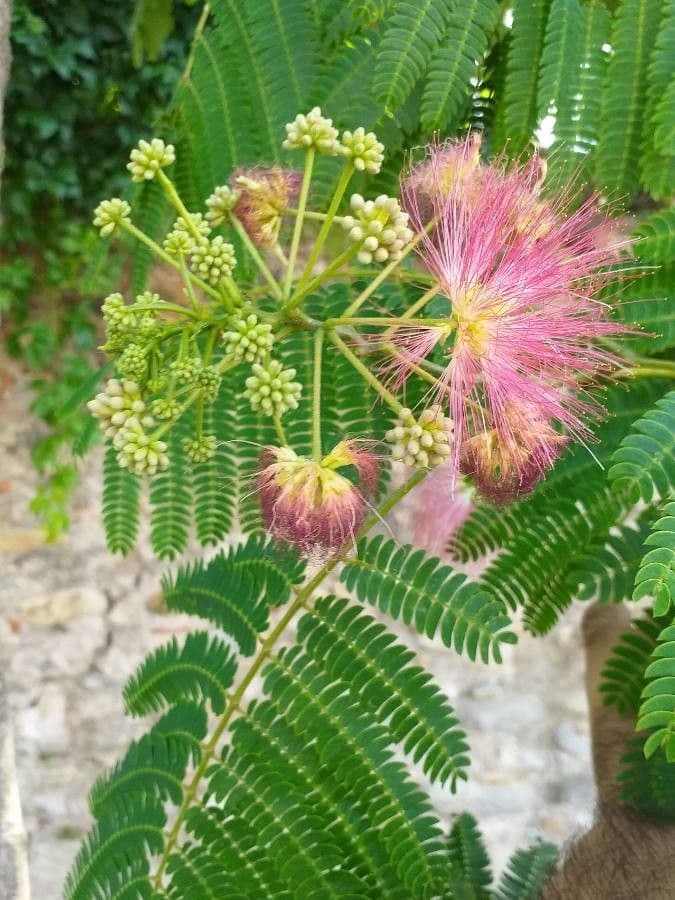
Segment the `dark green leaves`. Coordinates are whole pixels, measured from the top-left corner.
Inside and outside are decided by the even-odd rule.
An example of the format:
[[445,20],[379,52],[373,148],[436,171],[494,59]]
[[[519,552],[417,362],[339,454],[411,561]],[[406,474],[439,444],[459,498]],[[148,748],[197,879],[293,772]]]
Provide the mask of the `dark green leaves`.
[[671,391],[656,403],[656,407],[632,425],[631,432],[622,442],[620,447],[613,455],[609,477],[616,489],[626,492],[634,502],[641,498],[648,503],[657,494],[664,498],[668,496],[675,485],[675,391]]
[[653,615],[658,616],[666,615],[675,601],[675,501],[669,501],[663,508],[664,515],[655,522],[652,532],[646,539],[645,546],[650,548],[642,560],[636,576],[633,599],[638,600],[647,595],[653,596]]
[[347,588],[355,591],[359,599],[369,603],[431,638],[438,634],[445,645],[460,653],[464,652],[474,661],[478,655],[486,663],[491,655],[495,661],[501,662],[501,643],[516,643],[515,635],[506,629],[510,622],[502,603],[479,585],[468,581],[467,577],[440,563],[436,557],[427,557],[423,550],[416,550],[409,545],[399,546],[395,541],[377,537],[359,542],[357,557],[347,561],[341,577]]

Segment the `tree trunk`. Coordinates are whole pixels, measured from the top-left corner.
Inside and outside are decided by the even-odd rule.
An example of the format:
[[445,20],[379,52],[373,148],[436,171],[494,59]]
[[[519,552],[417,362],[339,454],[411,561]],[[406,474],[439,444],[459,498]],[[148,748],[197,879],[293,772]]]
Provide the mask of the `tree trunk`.
[[[0,647],[0,900],[29,900],[30,893],[26,847],[26,837],[22,820],[15,766],[14,747],[11,723],[11,714],[7,701],[4,681],[2,677],[4,650]],[[0,0],[0,179],[4,163],[3,116],[4,99],[8,80],[11,56],[9,39],[10,31],[11,7],[10,0]],[[0,207],[0,222],[2,216]]]

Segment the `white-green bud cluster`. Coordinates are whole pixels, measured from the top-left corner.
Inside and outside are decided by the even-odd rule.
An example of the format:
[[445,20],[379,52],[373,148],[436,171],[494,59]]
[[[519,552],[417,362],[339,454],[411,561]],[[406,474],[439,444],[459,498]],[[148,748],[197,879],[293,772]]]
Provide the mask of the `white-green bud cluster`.
[[196,386],[201,390],[203,398],[208,402],[212,402],[217,398],[222,378],[216,368],[212,366],[205,366],[199,372],[196,379]]
[[194,245],[191,254],[190,264],[193,271],[199,276],[215,287],[225,278],[230,276],[236,263],[234,247],[220,236],[211,239],[204,237]]
[[216,227],[222,223],[226,219],[229,212],[234,208],[238,201],[240,196],[240,191],[234,189],[228,185],[222,185],[217,187],[207,200],[206,203],[208,210],[206,217],[211,226]]
[[246,361],[252,363],[257,361],[272,349],[274,341],[271,324],[260,322],[256,314],[250,314],[244,318],[232,316],[229,321],[229,328],[222,335],[225,346],[225,352],[226,356],[236,362]]
[[244,394],[250,402],[253,410],[258,411],[270,416],[281,416],[288,411],[297,408],[303,385],[292,380],[296,374],[296,370],[292,368],[285,368],[278,360],[271,360],[265,364],[254,363],[252,367],[253,374],[245,380],[246,388]]
[[183,450],[188,458],[195,463],[202,463],[207,461],[215,455],[217,444],[215,435],[204,435],[199,438],[184,438],[181,443]]
[[171,363],[170,367],[178,380],[190,384],[196,384],[198,378],[203,366],[202,359],[198,356],[192,357],[184,357],[176,360]]
[[121,293],[114,293],[106,297],[102,304],[101,309],[105,323],[109,330],[122,331],[127,331],[133,329],[136,325],[136,314],[130,306],[127,306]]
[[144,381],[147,374],[147,349],[136,343],[131,343],[126,347],[117,361],[117,367],[119,371],[124,378],[140,382]]
[[[137,296],[135,304],[126,305],[121,294],[113,293],[106,298],[101,307],[106,329],[106,343],[104,348],[110,355],[115,355],[129,348],[130,344],[142,346],[143,341],[147,342],[157,334],[158,325],[154,312],[150,310],[136,309],[137,305],[147,305],[161,302],[159,295],[146,292]],[[134,371],[131,359],[137,351],[131,351],[120,365],[120,371],[125,377],[138,380],[145,371],[145,366],[139,366],[138,371]],[[131,364],[133,368],[127,368],[127,363]]]
[[145,410],[145,404],[141,396],[139,385],[133,381],[129,380],[109,379],[104,390],[86,404],[92,415],[99,420],[106,437],[113,438],[130,417],[137,417],[142,416]]
[[344,217],[342,223],[352,241],[361,244],[357,257],[360,262],[367,264],[374,262],[383,262],[400,258],[403,249],[413,237],[413,233],[408,224],[408,214],[402,211],[396,198],[380,195],[374,200],[365,200],[359,193],[351,196],[350,205],[353,215]]
[[340,146],[337,129],[333,125],[332,120],[321,115],[321,109],[317,106],[305,115],[299,113],[293,122],[285,125],[287,136],[283,143],[284,149],[306,149],[313,147],[316,151],[333,156],[337,154]]
[[177,218],[170,231],[165,238],[163,244],[164,248],[169,255],[177,259],[183,256],[187,256],[193,252],[197,242],[194,236],[195,230],[201,238],[205,238],[212,232],[209,224],[201,213],[190,213],[189,218],[189,224],[183,216]]
[[373,175],[379,173],[384,157],[384,146],[373,132],[366,133],[364,127],[359,127],[354,132],[346,131],[342,134],[339,150],[339,154],[352,160],[355,169]]
[[161,420],[167,420],[175,418],[180,411],[181,407],[180,403],[176,399],[158,398],[151,403],[151,410],[154,416]]
[[131,208],[128,202],[120,198],[111,198],[100,202],[94,212],[94,216],[93,223],[95,227],[99,228],[101,237],[106,237],[112,234],[119,226],[122,222],[129,223]]
[[134,182],[141,182],[153,179],[159,170],[172,164],[175,159],[175,151],[173,145],[167,144],[162,139],[154,138],[149,142],[145,140],[140,140],[137,147],[130,152],[130,161],[126,167],[130,171]]
[[423,411],[417,420],[410,409],[403,409],[395,422],[395,426],[387,432],[386,437],[393,445],[392,458],[415,468],[433,468],[445,461],[451,455],[450,437],[452,430],[451,420],[444,416],[439,407],[431,407]]
[[126,468],[132,473],[138,475],[153,475],[162,470],[168,469],[169,461],[166,453],[167,445],[163,440],[153,439],[146,432],[146,427],[152,427],[153,421],[150,416],[141,420],[136,417],[130,417],[119,430],[113,439],[113,446],[118,450],[117,461],[122,468]]

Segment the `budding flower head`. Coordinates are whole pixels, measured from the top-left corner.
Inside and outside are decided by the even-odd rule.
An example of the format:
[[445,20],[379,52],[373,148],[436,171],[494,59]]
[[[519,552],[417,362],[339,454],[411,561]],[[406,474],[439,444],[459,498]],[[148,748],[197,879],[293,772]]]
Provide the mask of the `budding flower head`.
[[343,132],[339,148],[339,154],[353,160],[354,168],[359,171],[364,171],[371,175],[379,173],[384,157],[384,145],[378,141],[376,135],[372,132],[366,133],[364,127],[359,127],[354,132],[348,131]]
[[223,185],[216,188],[206,201],[208,211],[205,217],[214,228],[223,222],[227,218],[227,214],[234,209],[239,199],[239,191],[234,189],[228,185]]
[[122,222],[129,223],[131,208],[128,202],[119,198],[113,198],[101,201],[94,211],[94,217],[93,222],[94,226],[100,229],[100,236],[106,237],[112,234],[119,226]]
[[353,215],[344,217],[342,223],[352,241],[362,244],[357,256],[361,263],[383,262],[400,258],[403,248],[412,239],[413,233],[408,226],[408,215],[402,211],[396,198],[380,195],[374,200],[367,201],[359,194],[354,194],[351,198],[350,205]]
[[219,235],[211,239],[203,237],[193,245],[190,260],[190,267],[195,273],[212,285],[216,286],[224,279],[230,276],[236,263],[235,251],[233,245],[225,241],[223,237]]
[[262,247],[273,247],[277,241],[281,225],[283,212],[291,205],[299,193],[302,179],[300,173],[278,166],[274,166],[268,169],[258,168],[249,170],[237,169],[233,174],[231,180],[239,195],[235,208],[236,215],[255,244]]
[[249,401],[254,411],[261,411],[264,415],[275,416],[283,416],[286,412],[297,408],[302,389],[302,385],[298,382],[293,381],[297,371],[292,368],[284,368],[281,362],[272,359],[263,364],[254,363],[252,367],[253,374],[245,380],[246,388],[244,395]]
[[162,139],[154,138],[149,142],[145,140],[140,140],[137,147],[130,152],[130,161],[127,165],[127,169],[131,172],[133,182],[141,182],[153,179],[159,170],[172,164],[175,159],[175,150],[172,144],[166,144]]
[[424,409],[417,420],[410,409],[403,408],[396,420],[394,427],[387,432],[386,437],[393,445],[391,458],[401,461],[408,466],[425,469],[437,467],[451,456],[450,436],[452,432],[452,423],[443,413],[439,406]]
[[257,315],[251,313],[247,316],[230,316],[228,330],[224,331],[222,336],[225,347],[225,354],[235,362],[247,361],[252,363],[258,361],[270,351],[274,342],[271,324],[260,322]]
[[[346,441],[319,462],[297,455],[291,448],[267,447],[261,455],[258,474],[258,487],[264,524],[276,539],[295,546],[308,555],[324,555],[336,552],[348,541],[354,539],[364,520],[367,500],[377,481],[377,463],[375,457],[364,450],[354,450]],[[355,465],[358,473],[358,484],[354,483],[336,469],[344,465]]]
[[132,474],[143,475],[153,475],[168,468],[169,460],[166,453],[167,445],[164,441],[153,438],[147,434],[147,428],[152,427],[153,421],[149,418],[142,420],[136,417],[130,417],[120,429],[113,439],[113,445],[118,451],[117,460],[120,467],[128,469]]
[[192,461],[196,463],[202,463],[207,461],[215,455],[217,445],[217,441],[215,435],[203,435],[198,438],[186,438],[182,440],[181,445],[187,457]]
[[141,396],[139,385],[131,380],[109,379],[106,384],[104,391],[88,402],[87,406],[92,415],[99,420],[106,436],[113,439],[130,417],[143,417],[145,409],[145,404]]
[[183,216],[177,218],[164,241],[164,248],[168,254],[177,259],[191,253],[196,243],[194,234],[195,230],[200,237],[207,237],[212,229],[201,213],[190,213],[189,218],[189,224]]
[[333,126],[332,120],[323,116],[319,107],[314,107],[309,113],[297,115],[294,121],[286,125],[287,136],[283,143],[284,149],[307,149],[312,147],[319,152],[333,156],[339,152],[338,130]]

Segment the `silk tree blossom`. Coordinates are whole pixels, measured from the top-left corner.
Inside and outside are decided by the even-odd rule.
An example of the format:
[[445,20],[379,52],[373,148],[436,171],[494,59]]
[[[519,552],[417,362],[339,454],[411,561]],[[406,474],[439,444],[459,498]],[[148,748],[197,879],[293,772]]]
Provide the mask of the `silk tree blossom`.
[[618,360],[595,341],[625,329],[607,317],[607,307],[597,300],[598,293],[614,275],[608,269],[617,259],[616,248],[606,246],[606,223],[594,196],[573,210],[570,196],[543,197],[539,194],[546,168],[539,157],[509,170],[502,159],[488,166],[478,162],[479,141],[473,135],[463,141],[432,147],[427,160],[411,169],[401,183],[403,204],[416,231],[427,229],[416,250],[430,272],[438,279],[439,292],[451,302],[446,326],[440,321],[397,330],[397,356],[387,367],[397,386],[440,344],[447,361],[438,384],[439,399],[447,404],[454,427],[454,472],[461,467],[474,476],[483,491],[497,501],[507,501],[529,491],[553,464],[569,438],[583,441],[592,437],[589,421],[603,412],[583,387],[612,371]]
[[[342,442],[320,461],[297,455],[290,447],[266,447],[261,455],[257,482],[264,525],[277,540],[297,547],[305,554],[322,556],[337,552],[347,541],[354,539],[364,520],[368,503],[376,492],[379,468],[376,456],[352,441]],[[353,482],[337,469],[354,465],[357,475],[357,484]]]

